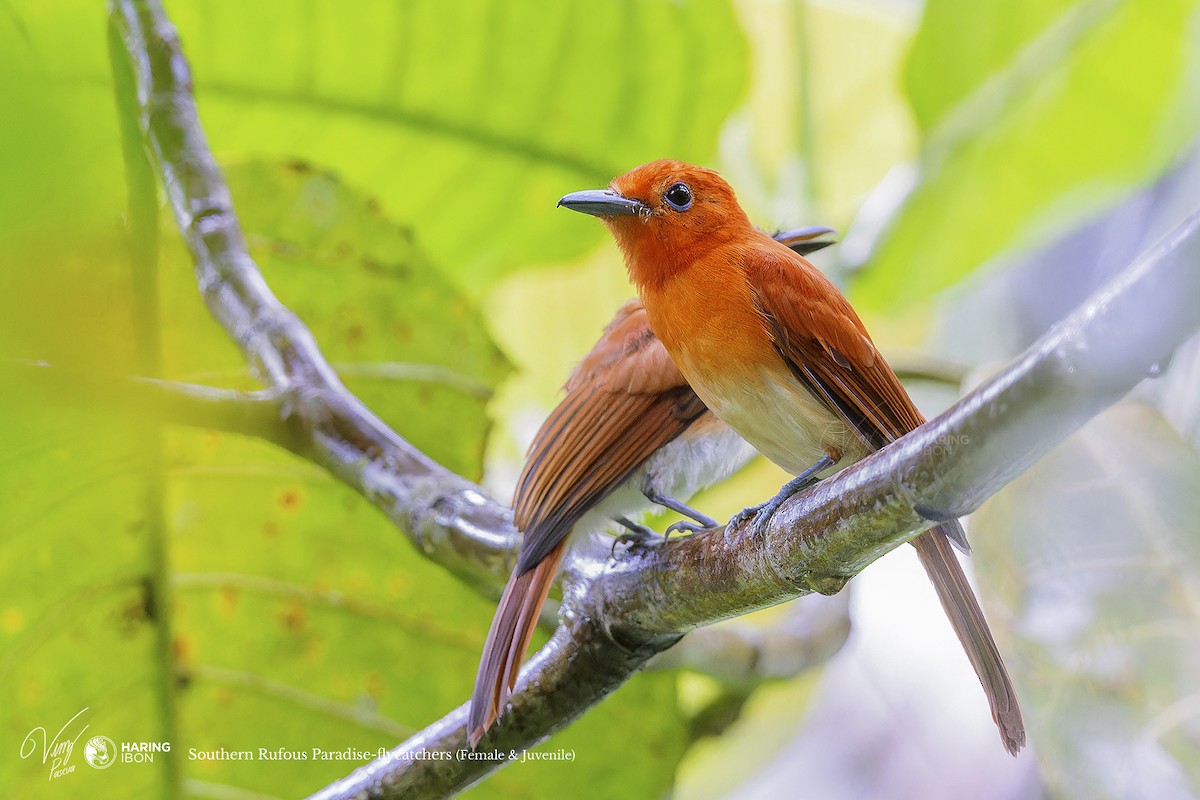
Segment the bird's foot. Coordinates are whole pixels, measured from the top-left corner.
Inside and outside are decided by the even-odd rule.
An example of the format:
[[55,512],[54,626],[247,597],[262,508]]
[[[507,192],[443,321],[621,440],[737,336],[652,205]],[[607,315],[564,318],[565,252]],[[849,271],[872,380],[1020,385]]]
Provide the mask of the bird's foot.
[[783,490],[770,500],[764,503],[746,508],[734,515],[728,523],[728,527],[733,528],[751,520],[751,534],[756,537],[765,535],[768,523],[782,504],[798,490],[787,491],[789,487],[785,486]]
[[656,504],[679,513],[688,519],[672,524],[666,531],[667,535],[675,531],[685,531],[693,533],[709,528],[718,527],[718,521],[694,509],[680,501],[665,495],[656,489],[648,475],[642,485],[641,489],[645,497]]
[[765,534],[767,524],[782,504],[794,495],[819,482],[819,473],[835,465],[840,458],[829,452],[813,465],[800,475],[786,483],[774,497],[762,504],[744,509],[729,520],[729,527],[735,527],[754,517],[751,531],[754,536]]
[[765,535],[770,521],[781,505],[798,490],[789,491],[786,485],[776,496],[756,508],[751,526],[751,534],[756,537],[761,537]]
[[745,508],[733,515],[729,520],[727,524],[727,528],[734,528],[740,526],[755,517],[761,509],[762,509],[768,504],[764,503]]
[[713,525],[705,525],[688,520],[680,520],[668,526],[665,532],[667,536],[676,532],[685,532],[690,534],[697,533],[716,527],[715,521]]
[[660,540],[665,539],[665,536],[661,536],[648,527],[634,522],[624,517],[619,517],[614,520],[625,528],[625,532],[615,537],[613,543],[612,554],[614,558],[618,544],[627,550],[647,549],[655,544]]

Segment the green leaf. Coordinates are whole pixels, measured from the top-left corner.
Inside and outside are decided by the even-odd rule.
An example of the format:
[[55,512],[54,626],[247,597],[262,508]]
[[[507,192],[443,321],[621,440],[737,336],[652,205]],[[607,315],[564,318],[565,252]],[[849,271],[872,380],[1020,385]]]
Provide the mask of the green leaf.
[[[334,176],[297,161],[284,166],[258,162],[234,166],[225,170],[252,252],[273,292],[308,324],[323,352],[346,382],[348,388],[410,442],[448,468],[472,479],[480,478],[483,446],[490,423],[484,404],[512,367],[490,338],[478,306],[444,276],[419,247],[412,229],[385,218],[378,202],[345,186]],[[188,377],[216,368],[214,356],[194,346],[193,326],[212,325],[196,318],[187,325],[168,327],[167,360],[171,374]],[[194,281],[181,250],[177,262],[167,265],[168,279],[176,288],[166,316],[175,320],[196,307]]]
[[1128,399],[1099,416],[987,503],[970,520],[981,587],[998,601],[991,616],[1008,622],[1013,641],[1001,643],[1017,682],[1042,773],[1055,796],[1092,798],[1193,796],[1200,788],[1200,765],[1194,756],[1200,723],[1200,597],[1200,458],[1151,407]]
[[[457,706],[468,694],[493,606],[421,555],[360,497],[316,470],[258,442],[212,433],[175,430],[168,436],[165,511],[160,520],[148,516],[143,465],[132,426],[77,413],[9,415],[0,424],[9,460],[0,471],[6,513],[0,525],[0,699],[6,711],[0,731],[14,749],[36,725],[53,731],[86,706],[89,735],[103,734],[120,743],[162,740],[162,712],[152,682],[165,666],[154,658],[155,626],[170,622],[176,671],[171,673],[180,721],[171,747],[190,786],[224,792],[251,791],[279,797],[300,796],[344,775],[361,762],[315,760],[311,749],[375,751],[393,744]],[[473,792],[475,798],[540,795],[586,782],[593,797],[659,796],[669,785],[685,739],[676,706],[674,675],[652,674],[637,678],[579,723],[543,747],[574,749],[576,761],[517,764]],[[106,772],[93,771],[75,755],[76,771],[50,788],[99,798],[162,793],[163,753],[152,765],[123,763]],[[164,535],[169,547],[171,603],[155,611],[146,595],[152,537]],[[47,770],[33,759],[0,760],[0,779],[15,795],[32,796],[47,783]],[[188,756],[197,751],[251,751],[253,760],[215,760]],[[258,749],[307,754],[307,758],[265,761]],[[629,748],[628,730],[637,726],[639,747]]]
[[990,80],[1006,73],[1022,49],[1044,36],[1057,42],[1042,42],[1039,47],[1048,48],[1054,43],[1068,48],[1074,38],[1087,32],[1097,15],[1113,5],[1109,0],[1012,0],[1006,2],[987,2],[963,3],[952,0],[929,0],[925,5],[923,21],[913,42],[904,78],[906,90],[919,125],[925,131],[932,129],[951,111]]
[[410,221],[435,260],[475,293],[507,270],[576,255],[601,239],[602,230],[554,209],[556,200],[566,192],[600,186],[638,163],[666,156],[704,162],[715,152],[717,129],[738,99],[745,80],[745,46],[726,0],[688,2],[625,0],[591,4],[496,0],[467,4],[422,0],[360,2],[351,13],[334,0],[284,5],[226,1],[167,3],[194,67],[199,107],[216,152],[229,156],[297,157],[327,165],[349,181],[369,188],[396,217]]
[[[448,468],[475,480],[481,475],[483,446],[490,423],[485,404],[512,367],[490,338],[477,305],[444,276],[415,243],[412,231],[384,217],[376,201],[342,185],[336,177],[300,163],[285,165],[249,163],[226,170],[251,252],[273,292],[307,324],[327,357],[353,392],[409,441]],[[200,302],[188,255],[173,237],[168,237],[162,275],[164,371],[167,377],[193,382],[251,386],[242,356]]]
[[908,84],[911,103],[926,127],[917,184],[880,243],[855,290],[863,300],[878,307],[905,305],[953,284],[1004,249],[1036,243],[1110,205],[1163,172],[1200,130],[1200,97],[1194,92],[1196,53],[1191,24],[1197,7],[1187,0],[1092,2],[1073,6],[1021,4],[1011,25],[989,24],[1009,14],[1009,3],[991,0],[981,4],[934,3],[929,6],[911,63]]

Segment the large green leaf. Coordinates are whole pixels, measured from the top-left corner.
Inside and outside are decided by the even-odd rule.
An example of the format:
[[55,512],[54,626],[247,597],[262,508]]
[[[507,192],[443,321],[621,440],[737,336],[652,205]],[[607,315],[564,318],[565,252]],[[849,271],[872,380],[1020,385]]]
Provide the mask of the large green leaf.
[[1200,728],[1200,586],[1200,458],[1151,407],[1128,399],[1094,420],[987,503],[970,519],[981,585],[998,601],[1014,640],[1000,646],[1017,657],[1010,659],[1045,780],[1063,797],[1113,798],[1194,796],[1200,789],[1200,764],[1195,757]]
[[929,6],[910,64],[908,90],[919,119],[926,125],[918,182],[874,254],[856,290],[863,299],[878,306],[907,304],[954,283],[1004,248],[1036,242],[1110,205],[1163,171],[1200,129],[1200,95],[1195,90],[1196,46],[1192,33],[1197,4],[1188,0],[1128,0],[1124,2],[1018,4],[989,0],[968,5],[936,2]]
[[[1087,33],[1097,16],[1113,6],[1112,0],[1027,0],[963,3],[952,0],[927,0],[922,23],[914,40],[905,75],[905,81],[912,108],[921,128],[928,131],[971,94],[981,90],[988,80],[1006,74],[1023,48],[1032,45],[1045,49],[1069,48],[1074,38]],[[1054,40],[1036,44],[1042,35]]]
[[[331,0],[297,3],[176,0],[167,4],[194,69],[200,111],[213,145],[222,158],[300,158],[327,166],[380,198],[387,210],[412,225],[435,260],[475,294],[503,271],[578,254],[601,238],[602,230],[554,209],[556,199],[568,191],[597,186],[638,163],[666,156],[706,162],[714,155],[718,128],[739,98],[746,78],[745,42],[727,0],[618,0],[596,4],[501,0],[449,4],[438,0],[370,0],[347,7]],[[103,36],[104,6],[83,0],[48,0],[0,14],[0,44],[26,82],[14,107],[26,108],[26,93],[40,92],[47,75],[93,101],[107,102],[108,65]],[[111,107],[77,114],[72,103],[46,102],[44,110],[74,124],[59,127],[64,137],[88,130],[93,156],[106,150],[113,134]],[[61,141],[18,123],[27,135],[5,135],[25,151],[50,156]],[[51,194],[60,206],[66,200],[53,181],[38,182],[39,194]],[[70,158],[49,174],[95,168]],[[22,175],[31,171],[38,160],[14,163]],[[105,177],[112,177],[112,160],[102,158]],[[21,217],[37,209],[20,202]]]
[[[278,298],[308,323],[327,358],[334,364],[350,389],[412,443],[450,469],[478,480],[483,444],[489,423],[482,404],[510,368],[490,338],[478,308],[421,252],[411,228],[394,223],[381,213],[378,202],[342,185],[336,177],[299,162],[281,166],[255,162],[228,168],[227,175],[253,255]],[[166,283],[173,289],[167,316],[189,323],[171,326],[166,344],[167,370],[186,377],[208,374],[223,362],[190,332],[205,323],[184,253],[177,251],[178,257],[168,268]],[[244,371],[239,358],[228,369]],[[231,350],[219,341],[221,353]]]
[[683,4],[662,0],[621,0],[591,4],[501,0],[459,3],[424,0],[359,2],[352,9],[332,0],[293,4],[226,2],[169,2],[194,67],[200,108],[219,153],[298,156],[325,164],[379,196],[389,210],[412,223],[435,259],[475,292],[504,270],[577,254],[600,239],[602,230],[555,211],[555,200],[567,191],[598,186],[638,163],[666,156],[702,161],[714,154],[717,129],[742,91],[745,72],[744,42],[726,0],[700,0]]

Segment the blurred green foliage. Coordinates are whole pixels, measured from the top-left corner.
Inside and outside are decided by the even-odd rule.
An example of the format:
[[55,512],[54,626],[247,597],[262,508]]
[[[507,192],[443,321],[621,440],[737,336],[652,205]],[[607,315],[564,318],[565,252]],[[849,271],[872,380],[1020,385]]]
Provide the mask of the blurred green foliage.
[[1044,243],[1055,234],[1115,204],[1133,188],[1147,185],[1180,157],[1200,128],[1200,93],[1196,89],[1195,3],[1190,0],[1155,0],[1058,2],[991,0],[971,4],[931,0],[910,55],[906,89],[923,136],[916,184],[872,258],[869,271],[856,286],[856,296],[878,309],[914,303],[959,281],[1001,251]]
[[600,186],[631,165],[667,154],[698,161],[712,156],[715,131],[744,87],[745,48],[726,0],[686,3],[625,1],[594,4],[523,2],[448,3],[435,0],[357,2],[351,13],[336,0],[291,4],[225,2],[168,2],[197,76],[197,96],[214,149],[219,153],[304,157],[370,189],[397,218],[419,222],[422,243],[462,286],[477,294],[502,272],[548,259],[572,257],[600,240],[602,230],[582,232],[554,210],[553,199],[579,186]]
[[1103,414],[1003,490],[972,518],[981,571],[998,591],[1003,616],[1020,620],[1020,634],[1009,644],[1015,662],[1032,677],[1023,698],[1032,728],[1042,734],[1037,742],[1047,785],[1056,796],[1121,799],[1145,792],[1158,796],[1188,797],[1200,784],[1200,762],[1196,758],[1195,692],[1200,671],[1200,644],[1196,625],[1200,607],[1200,522],[1200,455],[1149,405],[1124,401]]

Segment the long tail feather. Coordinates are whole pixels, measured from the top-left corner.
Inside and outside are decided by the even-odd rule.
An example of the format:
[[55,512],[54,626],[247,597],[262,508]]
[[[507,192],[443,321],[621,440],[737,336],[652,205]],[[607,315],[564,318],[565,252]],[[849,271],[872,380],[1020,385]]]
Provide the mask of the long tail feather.
[[485,643],[471,701],[468,718],[468,741],[474,748],[492,724],[502,715],[509,696],[516,682],[520,667],[531,640],[543,606],[565,551],[565,538],[533,568],[521,574],[514,571],[501,598]]
[[951,546],[953,531],[943,530],[959,523],[953,522],[939,527],[920,536],[914,541],[921,563],[933,584],[940,601],[983,687],[1004,746],[1009,753],[1015,755],[1025,745],[1026,736],[1024,724],[1016,693],[984,615]]

